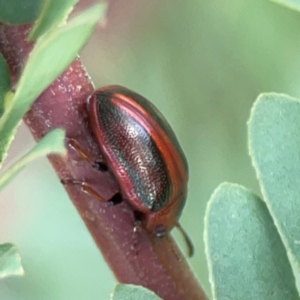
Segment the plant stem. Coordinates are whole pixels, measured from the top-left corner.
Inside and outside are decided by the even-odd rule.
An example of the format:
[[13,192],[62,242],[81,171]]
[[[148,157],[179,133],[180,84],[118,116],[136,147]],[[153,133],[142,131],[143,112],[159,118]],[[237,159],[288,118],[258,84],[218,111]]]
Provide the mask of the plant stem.
[[[93,238],[119,282],[141,285],[152,290],[164,299],[178,300],[183,299],[207,299],[206,296],[173,239],[169,237],[158,239],[144,229],[138,236],[138,249],[133,249],[135,235],[133,233],[134,219],[132,207],[125,201],[119,205],[111,207],[84,193],[75,185],[64,186]],[[85,102],[94,89],[89,77],[80,60],[76,59],[63,74],[52,83],[40,96],[26,115],[24,120],[36,140],[40,140],[45,134],[54,128],[60,127],[65,129],[67,137],[76,139],[83,150],[96,160],[101,161],[102,157],[99,148],[89,127],[89,120]],[[110,172],[101,172],[94,169],[73,150],[68,147],[68,156],[64,157],[51,155],[49,159],[60,179],[67,179],[86,180],[105,199],[110,199],[119,189],[118,184]],[[8,62],[13,81],[16,82],[32,46],[26,39],[30,26],[11,26],[0,24],[0,51]]]

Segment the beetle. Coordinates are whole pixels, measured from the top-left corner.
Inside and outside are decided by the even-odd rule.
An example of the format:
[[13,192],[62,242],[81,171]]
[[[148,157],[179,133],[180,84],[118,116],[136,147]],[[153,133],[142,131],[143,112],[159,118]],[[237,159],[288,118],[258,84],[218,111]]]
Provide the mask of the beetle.
[[[110,201],[117,205],[125,198],[138,213],[139,217],[146,228],[158,237],[163,237],[175,226],[180,230],[188,246],[189,257],[193,254],[193,247],[189,238],[180,225],[178,221],[185,203],[187,194],[188,170],[187,161],[174,132],[168,122],[154,105],[144,97],[124,87],[115,85],[101,88],[95,91],[88,100],[88,112],[91,128],[102,153],[106,164],[94,165],[100,170],[104,171],[110,169],[120,186],[121,197],[116,197]],[[82,183],[83,190],[101,199],[89,185]],[[84,158],[88,158],[76,143],[71,141],[70,145],[81,154]]]

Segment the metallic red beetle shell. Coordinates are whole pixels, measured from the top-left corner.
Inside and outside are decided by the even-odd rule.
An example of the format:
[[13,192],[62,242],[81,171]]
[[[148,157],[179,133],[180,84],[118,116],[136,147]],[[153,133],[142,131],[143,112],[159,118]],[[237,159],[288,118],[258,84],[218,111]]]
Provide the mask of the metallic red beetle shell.
[[92,129],[103,153],[106,162],[118,181],[124,199],[130,203],[137,210],[145,214],[146,227],[159,235],[172,229],[177,222],[183,208],[187,194],[188,168],[186,159],[177,139],[169,124],[155,106],[142,96],[126,88],[119,86],[108,86],[96,91],[89,100],[89,111]]

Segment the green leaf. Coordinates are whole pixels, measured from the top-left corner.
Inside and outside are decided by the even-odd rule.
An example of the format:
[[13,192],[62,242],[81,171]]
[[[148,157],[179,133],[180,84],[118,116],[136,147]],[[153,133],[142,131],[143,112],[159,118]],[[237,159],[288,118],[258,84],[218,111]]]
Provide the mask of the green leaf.
[[153,292],[141,286],[126,284],[117,284],[114,289],[113,293],[111,295],[111,300],[160,300],[161,298],[159,297]]
[[271,0],[271,1],[279,4],[289,8],[300,12],[300,0]]
[[6,0],[0,0],[0,21],[10,24],[22,24],[29,23],[33,22],[36,18],[41,8],[43,0]]
[[11,82],[10,81],[10,75],[8,66],[4,58],[0,52],[0,118],[3,113],[4,109],[4,102],[6,93],[9,91]]
[[65,1],[57,0],[45,0],[40,14],[33,27],[29,35],[29,40],[34,40],[45,33],[51,29],[56,27],[63,23],[67,18],[69,14],[78,0],[63,0]]
[[41,157],[45,156],[51,153],[60,154],[65,154],[66,150],[64,144],[65,132],[61,129],[55,129],[47,134],[25,155],[16,162],[10,166],[7,170],[0,175],[0,191],[19,173],[24,169],[26,165],[35,159]]
[[300,270],[300,197],[300,103],[298,100],[285,95],[272,93],[261,95],[254,105],[252,111],[248,126],[249,136],[249,147],[252,160],[261,188],[264,198],[285,245],[287,249],[295,260]]
[[35,100],[42,92],[46,88],[51,84],[54,79],[62,73],[65,69],[74,59],[87,40],[90,35],[100,16],[104,13],[105,5],[96,5],[70,21],[67,25],[55,29],[42,36],[37,42],[31,53],[17,86],[15,95],[8,105],[0,121],[0,163],[2,163],[6,155],[9,146],[14,136],[17,127],[21,119],[28,110]]
[[20,276],[24,275],[24,271],[21,264],[21,259],[20,254],[19,254],[15,245],[7,243],[8,244],[4,244],[0,245],[0,279],[11,276]]
[[214,192],[207,206],[205,218],[205,230],[204,234],[210,279],[214,299],[251,300],[249,299],[280,300],[285,299],[294,300],[299,299],[292,270],[288,260],[287,254],[271,217],[264,202],[248,190],[241,186],[235,184],[223,183]]

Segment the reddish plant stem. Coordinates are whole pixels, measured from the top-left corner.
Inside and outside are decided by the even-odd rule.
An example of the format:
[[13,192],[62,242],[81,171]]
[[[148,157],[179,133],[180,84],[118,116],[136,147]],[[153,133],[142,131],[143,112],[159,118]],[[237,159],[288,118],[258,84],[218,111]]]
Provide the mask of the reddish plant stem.
[[[138,249],[133,249],[134,242],[133,227],[134,220],[132,207],[127,202],[111,207],[82,192],[78,186],[65,186],[72,201],[116,277],[120,282],[141,285],[152,290],[164,299],[176,300],[183,299],[207,299],[201,287],[195,278],[186,261],[171,237],[158,239],[144,229],[138,237]],[[86,100],[94,89],[89,77],[79,59],[76,59],[62,75],[57,79],[40,96],[24,118],[25,122],[36,140],[40,140],[46,133],[55,128],[60,127],[65,129],[67,137],[76,139],[80,144],[83,150],[96,160],[101,161],[102,157],[99,148],[89,127],[89,121],[86,106]],[[70,179],[83,180],[89,183],[104,199],[108,199],[118,191],[118,185],[110,172],[102,172],[95,170],[72,149],[68,148],[68,157],[50,156],[49,159],[57,173],[59,179]],[[8,62],[14,83],[19,75],[33,45],[25,41],[30,26],[14,26],[0,25],[0,51]]]

